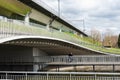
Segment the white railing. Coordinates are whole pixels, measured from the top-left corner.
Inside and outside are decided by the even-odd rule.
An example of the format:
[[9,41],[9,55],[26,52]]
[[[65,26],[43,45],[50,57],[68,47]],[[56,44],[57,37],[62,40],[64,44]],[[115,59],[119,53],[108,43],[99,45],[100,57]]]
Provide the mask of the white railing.
[[71,58],[68,56],[34,56],[34,60],[30,58],[32,60],[26,60],[26,57],[0,57],[0,62],[14,62],[12,63],[17,62],[24,62],[28,63],[26,62],[31,63],[29,62],[34,63],[53,63],[54,62],[59,64],[60,63],[69,63],[70,62],[75,64],[80,63],[85,64],[90,63],[88,64],[94,63],[100,64],[99,63],[103,64],[101,63],[106,64],[104,63],[109,64],[120,64],[120,56],[115,56],[101,55],[95,55],[97,56],[94,55],[90,56],[92,55],[85,56],[87,55],[83,55],[79,56],[71,56]]
[[9,72],[5,71],[7,72],[0,72],[0,80],[120,80],[120,73],[95,73],[95,72],[93,73],[89,72],[91,73],[87,72],[88,73],[84,72]]
[[[104,63],[109,64],[120,64],[120,56],[115,56],[101,55],[95,55],[97,56],[93,55],[91,55],[85,56],[87,55],[82,55],[80,56],[70,56],[72,57],[68,56],[50,56],[50,58],[46,57],[46,61],[49,63],[50,63],[54,62],[59,64],[60,63],[69,63],[70,62],[76,64],[80,63],[83,64],[106,64]],[[36,57],[36,59],[39,58],[43,59],[42,58],[42,57]],[[46,56],[43,57],[44,59],[45,57]]]
[[63,32],[57,31],[58,30],[51,31],[46,29],[46,26],[38,25],[40,24],[30,23],[29,25],[25,25],[25,22],[20,20],[4,19],[6,20],[0,20],[0,36],[1,34],[0,38],[8,37],[12,36],[27,35],[28,35],[43,36],[57,38],[61,39],[75,43],[80,44],[85,46],[89,46],[91,45],[96,47],[100,47],[101,46],[94,45],[91,43],[92,44],[84,42],[83,41],[72,36]]
[[75,45],[81,47],[91,50],[95,53],[100,53],[105,52],[104,54],[108,52],[109,53],[119,53],[119,51],[115,51],[113,52],[107,50],[109,49],[106,49],[103,47],[99,45],[94,44],[83,40],[79,38],[72,34],[58,31],[53,30],[55,31],[48,30],[47,31],[46,26],[39,25],[34,23],[30,23],[30,25],[25,25],[25,22],[24,21],[16,20],[8,19],[4,19],[6,20],[0,20],[0,39],[11,37],[19,36],[23,35],[21,36],[42,36],[52,38],[58,39],[67,43]]

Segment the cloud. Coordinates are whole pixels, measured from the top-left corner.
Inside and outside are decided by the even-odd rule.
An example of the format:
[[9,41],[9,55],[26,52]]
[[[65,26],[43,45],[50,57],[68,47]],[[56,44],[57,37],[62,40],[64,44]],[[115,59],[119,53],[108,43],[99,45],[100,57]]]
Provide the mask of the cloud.
[[[73,20],[77,20],[84,19],[85,21],[85,25],[86,31],[88,34],[87,30],[88,31],[94,27],[95,27],[100,30],[100,31],[104,33],[106,30],[107,29],[111,29],[115,34],[119,34],[120,32],[120,25],[119,27],[120,23],[119,24],[120,20],[120,4],[119,6],[120,0],[60,0],[60,4],[61,14],[66,17],[70,20],[70,19]],[[43,1],[57,11],[58,9],[58,3],[57,1],[59,0],[40,0]],[[83,26],[81,22],[77,21],[78,22],[72,22],[75,23],[79,28],[79,29],[83,30]]]

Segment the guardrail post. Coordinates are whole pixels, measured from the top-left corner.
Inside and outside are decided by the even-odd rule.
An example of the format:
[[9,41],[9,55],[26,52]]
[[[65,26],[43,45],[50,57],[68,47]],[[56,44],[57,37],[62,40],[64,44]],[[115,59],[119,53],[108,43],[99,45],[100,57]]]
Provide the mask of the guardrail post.
[[47,80],[49,80],[48,77],[48,72],[47,75]]
[[27,73],[25,74],[26,80],[29,78],[26,77],[28,77]]
[[70,80],[71,80],[71,72],[70,74]]
[[97,80],[96,73],[94,76],[94,80]]
[[6,80],[7,80],[8,76],[7,72],[6,75]]
[[113,63],[113,72],[115,72],[115,65]]

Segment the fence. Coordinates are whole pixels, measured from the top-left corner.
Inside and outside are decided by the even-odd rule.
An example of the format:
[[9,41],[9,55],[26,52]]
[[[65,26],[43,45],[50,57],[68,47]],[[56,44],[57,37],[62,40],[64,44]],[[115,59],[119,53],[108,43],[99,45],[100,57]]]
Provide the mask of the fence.
[[[11,56],[5,56],[3,57],[4,56],[0,57],[0,62],[14,62],[12,63],[17,62],[15,63],[20,62],[30,62],[35,63],[33,62],[38,63],[42,62],[43,64],[43,62],[46,63],[54,63],[54,62],[59,64],[60,63],[64,63],[69,62],[69,58],[70,60],[69,56],[35,56],[32,58],[33,57],[29,58],[32,60],[27,59],[29,60],[26,60],[26,57],[22,57],[22,56],[20,57],[16,56],[18,57],[14,56],[9,57]],[[120,56],[119,55],[115,56],[105,55],[83,55],[79,56],[80,55],[76,56],[73,56],[71,57],[72,61],[71,63],[76,63],[74,64],[79,63],[83,63],[81,64],[85,63],[83,64],[90,63],[95,63],[100,64],[98,63],[113,64],[120,64]],[[34,57],[34,62],[33,60]]]
[[[120,56],[119,55],[115,56],[105,55],[83,55],[79,56],[80,55],[76,56],[72,56],[72,62],[76,63],[80,63],[78,62],[83,63],[84,63],[84,64],[92,62],[99,63],[118,63],[119,65],[120,61]],[[69,62],[69,58],[70,60],[69,56],[49,56],[49,59],[48,56],[44,57],[46,56],[42,57],[36,57],[38,56],[34,57],[37,59],[38,58],[43,59],[41,58],[46,59],[47,62]]]
[[[90,42],[82,40],[79,36],[79,38],[72,34],[72,36],[70,33],[62,32],[55,30],[53,31],[47,30],[45,26],[40,25],[32,23],[29,24],[31,25],[26,25],[25,26],[24,21],[17,20],[7,19],[4,20],[3,18],[1,21],[0,19],[0,39],[11,37],[20,36],[44,36],[46,37],[58,39],[67,43],[82,47],[88,49],[95,50],[92,52],[99,53],[105,52],[112,53],[120,53],[119,50],[114,50],[114,51],[112,50],[108,51],[110,50],[106,49],[99,45],[90,43]],[[101,51],[102,52],[97,52],[97,51]]]
[[4,19],[0,20],[0,36],[1,34],[0,38],[10,37],[15,36],[27,35],[30,36],[28,35],[35,36],[44,36],[49,37],[56,38],[64,40],[78,44],[85,46],[91,46],[101,48],[101,46],[95,45],[94,45],[91,43],[86,42],[79,39],[74,36],[72,36],[64,32],[56,31],[58,30],[54,31],[50,31],[46,29],[46,26],[38,25],[40,24],[30,23],[30,25],[25,25],[24,23],[26,22],[19,20],[15,20],[9,19],[3,20]]
[[86,72],[88,73],[84,72],[0,72],[0,80],[120,80],[120,73],[92,73],[90,72],[91,73]]

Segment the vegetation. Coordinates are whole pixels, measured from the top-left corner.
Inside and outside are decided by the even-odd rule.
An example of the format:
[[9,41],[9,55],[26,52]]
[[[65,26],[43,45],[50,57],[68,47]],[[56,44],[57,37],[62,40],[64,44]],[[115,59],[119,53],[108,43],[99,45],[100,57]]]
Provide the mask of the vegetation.
[[4,34],[6,32],[9,33],[5,35],[8,36],[6,35],[10,36],[9,32],[10,33],[12,34],[16,34],[23,35],[21,34],[28,35],[34,35],[51,37],[61,39],[75,43],[80,45],[81,46],[91,49],[98,51],[104,52],[107,53],[111,53],[120,54],[120,49],[116,48],[104,48],[101,43],[96,41],[96,42],[93,43],[93,39],[89,37],[81,37],[78,35],[71,33],[66,32],[62,32],[56,31],[52,32],[45,29],[36,27],[28,26],[25,25],[21,23],[17,24],[9,22],[0,21],[0,22],[1,27],[0,25],[1,31],[2,29]]
[[120,49],[120,35],[119,33],[118,42],[118,46]]
[[[16,0],[1,0],[0,3],[0,8],[1,8],[5,11],[6,10],[8,14],[8,11],[14,13],[16,13],[22,15],[26,15],[31,9],[27,6],[23,5],[25,4],[20,3]],[[0,11],[1,14],[3,12],[1,11]],[[7,14],[6,16],[8,16]],[[7,5],[7,6],[6,7],[6,5]]]

